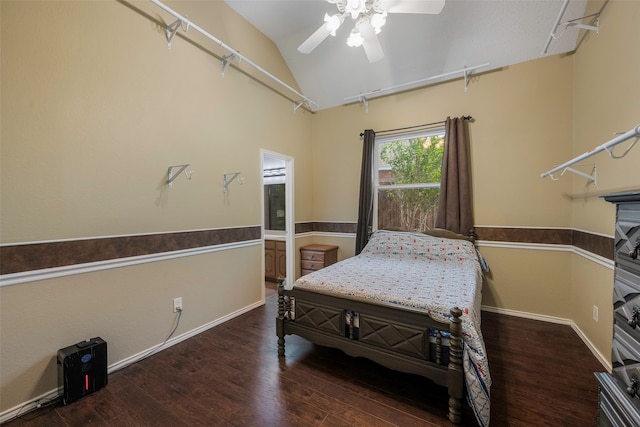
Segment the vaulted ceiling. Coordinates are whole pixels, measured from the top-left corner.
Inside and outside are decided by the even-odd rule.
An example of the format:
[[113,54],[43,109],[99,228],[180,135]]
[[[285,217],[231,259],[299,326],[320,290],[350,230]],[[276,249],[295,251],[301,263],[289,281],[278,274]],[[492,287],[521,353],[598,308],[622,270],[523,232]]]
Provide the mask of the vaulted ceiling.
[[[380,61],[370,63],[362,47],[350,47],[345,43],[355,23],[348,16],[334,36],[329,36],[309,54],[300,53],[297,48],[323,24],[325,13],[332,15],[338,13],[336,5],[323,0],[224,0],[228,4],[276,44],[304,95],[317,104],[312,106],[313,110],[323,109],[358,101],[362,93],[368,98],[447,80],[463,77],[465,68],[471,73],[479,73],[546,56],[575,51],[581,29],[572,26],[560,25],[552,38],[551,33],[558,21],[590,24],[588,17],[583,20],[587,0],[446,0],[440,14],[421,14],[389,13],[378,37],[384,56]],[[392,0],[396,2],[422,2],[430,0]],[[473,90],[471,82],[468,90]]]

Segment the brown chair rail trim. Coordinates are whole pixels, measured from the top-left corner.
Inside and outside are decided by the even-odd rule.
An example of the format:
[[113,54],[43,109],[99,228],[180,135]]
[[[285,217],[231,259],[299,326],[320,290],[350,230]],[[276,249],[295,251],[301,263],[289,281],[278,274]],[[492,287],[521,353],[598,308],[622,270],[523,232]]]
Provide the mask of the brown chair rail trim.
[[548,244],[571,245],[584,250],[603,257],[610,260],[614,259],[614,238],[594,234],[583,231],[570,229],[528,228],[476,227],[477,240],[525,243]]
[[260,239],[262,229],[258,226],[246,227],[214,230],[194,231],[131,236],[89,239],[4,246],[0,249],[0,274],[8,274],[110,260],[169,252]]
[[[523,243],[570,245],[603,257],[610,260],[614,260],[614,242],[612,238],[577,230],[561,228],[537,228],[515,227],[475,227],[478,240]],[[315,232],[356,233],[356,223],[310,222],[296,223],[296,233]]]
[[[8,274],[137,256],[153,254],[260,239],[262,229],[258,226],[215,230],[195,231],[120,237],[3,246],[0,250],[0,274]],[[610,260],[614,259],[614,239],[582,231],[569,229],[476,227],[477,240],[527,243],[572,245]],[[316,222],[296,222],[296,233],[314,232],[343,233],[355,233],[356,223]]]

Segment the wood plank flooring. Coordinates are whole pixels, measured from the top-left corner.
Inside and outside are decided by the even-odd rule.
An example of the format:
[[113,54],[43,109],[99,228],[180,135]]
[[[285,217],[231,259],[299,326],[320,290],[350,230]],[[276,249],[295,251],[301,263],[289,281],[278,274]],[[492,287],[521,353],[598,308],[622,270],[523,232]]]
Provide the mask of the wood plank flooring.
[[[446,390],[421,377],[394,372],[366,360],[348,357],[339,351],[315,346],[298,337],[286,337],[286,359],[277,358],[275,329],[276,297],[270,297],[265,305],[110,375],[108,385],[103,389],[67,406],[59,404],[32,412],[6,424],[11,427],[32,426],[265,426],[448,426]],[[493,384],[491,390],[491,426],[576,426],[595,425],[597,410],[597,385],[592,373],[605,370],[569,326],[483,312],[482,328],[487,348]],[[465,403],[463,426],[476,425],[472,410]]]

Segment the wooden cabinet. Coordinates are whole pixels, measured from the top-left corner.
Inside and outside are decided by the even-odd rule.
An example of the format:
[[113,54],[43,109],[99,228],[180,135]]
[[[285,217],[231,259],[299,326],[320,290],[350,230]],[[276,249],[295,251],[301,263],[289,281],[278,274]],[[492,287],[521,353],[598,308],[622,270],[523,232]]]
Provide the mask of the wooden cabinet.
[[337,262],[337,254],[338,246],[316,244],[300,247],[301,259],[301,276],[328,266]]
[[277,281],[278,277],[286,277],[286,241],[265,240],[265,280]]
[[616,204],[615,261],[613,303],[614,307],[612,357],[613,373],[596,373],[599,388],[599,403],[598,426],[640,426],[640,420],[640,213],[640,192],[604,196],[605,200]]

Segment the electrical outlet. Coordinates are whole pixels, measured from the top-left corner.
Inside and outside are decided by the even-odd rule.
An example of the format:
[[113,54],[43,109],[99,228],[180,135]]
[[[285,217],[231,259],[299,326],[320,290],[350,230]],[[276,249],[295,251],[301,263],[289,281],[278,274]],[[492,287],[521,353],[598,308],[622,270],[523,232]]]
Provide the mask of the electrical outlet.
[[176,313],[174,312],[182,311],[182,297],[178,297],[173,299],[173,312]]
[[598,308],[595,304],[593,307],[593,320],[596,322],[598,322]]

